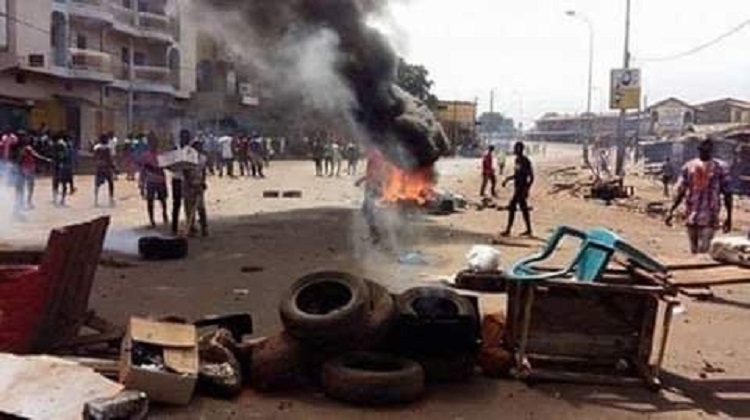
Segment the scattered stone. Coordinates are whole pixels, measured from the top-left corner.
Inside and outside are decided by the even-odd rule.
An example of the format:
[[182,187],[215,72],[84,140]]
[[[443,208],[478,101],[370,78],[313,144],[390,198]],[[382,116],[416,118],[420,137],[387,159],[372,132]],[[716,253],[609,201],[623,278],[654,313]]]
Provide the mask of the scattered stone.
[[265,271],[263,267],[255,266],[243,266],[240,271],[243,273],[252,273],[261,272]]

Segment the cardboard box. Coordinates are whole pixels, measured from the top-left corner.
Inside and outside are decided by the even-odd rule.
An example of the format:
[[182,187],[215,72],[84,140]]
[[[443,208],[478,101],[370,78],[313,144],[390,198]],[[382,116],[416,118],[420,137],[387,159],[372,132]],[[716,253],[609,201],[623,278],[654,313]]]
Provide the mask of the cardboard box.
[[[199,365],[196,329],[194,325],[165,323],[131,317],[122,347],[120,370],[120,381],[126,388],[145,392],[150,400],[181,405],[188,404],[192,398],[198,377]],[[138,364],[139,352],[144,348],[148,348],[160,357],[160,363]]]
[[193,168],[199,165],[200,157],[199,153],[191,147],[185,147],[180,149],[162,153],[158,157],[158,163],[160,167],[174,171],[178,171]]

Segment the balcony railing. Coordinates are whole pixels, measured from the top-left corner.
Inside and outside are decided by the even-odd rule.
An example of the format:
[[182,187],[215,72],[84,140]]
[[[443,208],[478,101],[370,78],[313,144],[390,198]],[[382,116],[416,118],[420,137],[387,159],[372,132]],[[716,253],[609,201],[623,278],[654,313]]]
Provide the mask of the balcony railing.
[[70,67],[75,70],[83,70],[103,73],[112,74],[111,55],[104,52],[93,50],[73,48],[69,48],[70,62]]
[[134,10],[127,8],[115,3],[110,3],[110,9],[113,15],[116,22],[121,24],[133,27],[136,25],[136,14]]
[[133,69],[134,80],[142,82],[165,84],[172,84],[171,72],[169,68],[165,66],[141,65],[135,65]]

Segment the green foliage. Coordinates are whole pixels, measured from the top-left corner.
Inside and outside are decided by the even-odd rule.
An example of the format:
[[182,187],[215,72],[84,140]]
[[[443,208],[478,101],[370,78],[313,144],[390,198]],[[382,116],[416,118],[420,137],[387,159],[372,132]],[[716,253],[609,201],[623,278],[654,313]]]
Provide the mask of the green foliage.
[[398,67],[397,82],[398,86],[427,104],[430,109],[436,110],[438,105],[438,99],[431,91],[434,83],[429,77],[429,72],[423,65],[410,64],[400,58]]

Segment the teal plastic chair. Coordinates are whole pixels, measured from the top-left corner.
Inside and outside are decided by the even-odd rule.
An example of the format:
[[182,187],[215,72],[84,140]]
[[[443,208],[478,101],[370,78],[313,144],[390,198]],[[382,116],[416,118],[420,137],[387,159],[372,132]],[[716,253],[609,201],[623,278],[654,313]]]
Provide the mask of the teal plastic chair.
[[[559,226],[548,240],[541,252],[520,260],[510,268],[508,279],[518,281],[537,281],[558,278],[574,277],[577,281],[592,282],[598,279],[606,268],[615,250],[613,246],[608,245],[605,241],[599,241],[590,237],[589,233],[567,226]],[[535,266],[551,257],[558,248],[560,243],[567,236],[571,236],[580,240],[581,244],[576,255],[570,263],[562,270],[551,272],[538,271]]]
[[624,240],[615,233],[605,228],[596,228],[588,231],[588,238],[605,246],[610,247],[616,252],[621,254],[627,258],[630,262],[649,272],[657,272],[662,273],[667,272],[667,268],[662,264],[657,261]]

